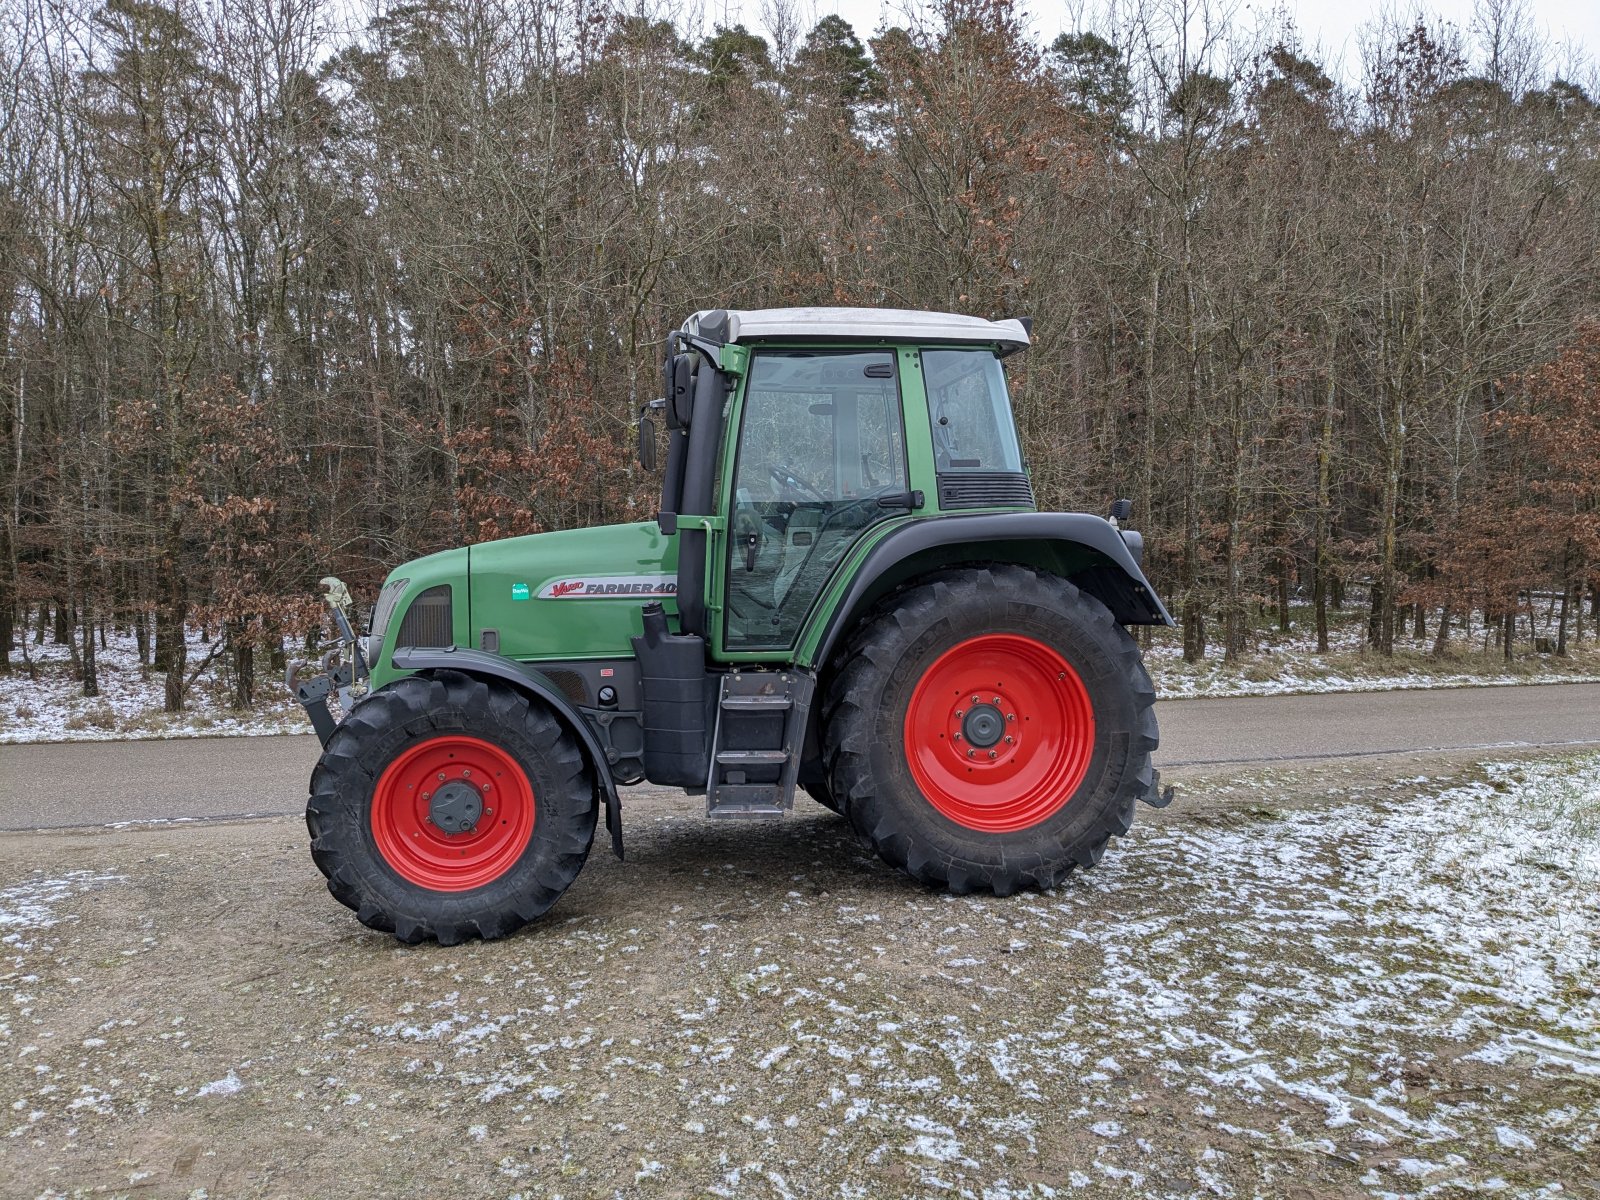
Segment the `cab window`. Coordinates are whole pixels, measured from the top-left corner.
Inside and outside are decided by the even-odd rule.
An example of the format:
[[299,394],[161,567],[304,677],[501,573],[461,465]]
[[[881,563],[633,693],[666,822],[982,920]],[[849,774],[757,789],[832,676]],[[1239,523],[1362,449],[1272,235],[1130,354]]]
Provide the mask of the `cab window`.
[[1009,404],[1003,369],[993,351],[972,349],[925,349],[921,353],[924,380],[927,391],[937,473],[968,471],[1022,472],[1022,461]]

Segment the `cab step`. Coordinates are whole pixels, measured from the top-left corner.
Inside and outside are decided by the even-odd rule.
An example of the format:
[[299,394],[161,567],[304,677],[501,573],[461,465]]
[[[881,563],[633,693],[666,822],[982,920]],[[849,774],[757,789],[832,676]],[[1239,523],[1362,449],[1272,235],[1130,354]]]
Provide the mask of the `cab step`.
[[763,693],[724,695],[721,701],[721,709],[733,711],[759,710],[768,712],[786,710],[792,707],[793,701],[787,692],[770,694]]
[[778,749],[776,750],[737,750],[721,751],[717,753],[716,759],[719,764],[734,765],[782,764],[788,761],[789,756],[786,750]]
[[792,807],[805,728],[815,680],[799,671],[738,671],[721,676],[707,792],[707,814],[712,817],[738,819],[769,819],[784,816]]

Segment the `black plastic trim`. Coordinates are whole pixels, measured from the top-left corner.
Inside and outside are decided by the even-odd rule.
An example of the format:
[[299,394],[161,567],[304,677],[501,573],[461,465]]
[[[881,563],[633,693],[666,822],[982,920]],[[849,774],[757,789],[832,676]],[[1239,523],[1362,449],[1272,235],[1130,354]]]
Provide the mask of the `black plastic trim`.
[[[703,359],[696,374],[693,421],[688,434],[679,514],[711,515],[715,512],[713,491],[716,464],[722,441],[724,404],[729,390],[729,380],[711,358]],[[706,626],[705,567],[708,550],[707,535],[704,529],[679,529],[678,587],[676,597],[682,632],[705,636]]]
[[623,857],[620,820],[620,800],[604,745],[577,708],[558,686],[536,668],[501,655],[457,647],[429,648],[399,647],[392,654],[393,666],[406,671],[455,670],[470,674],[500,679],[545,702],[579,739],[597,779],[606,805],[607,826],[611,833],[613,849],[619,859]]
[[937,480],[939,507],[943,510],[1013,506],[1032,509],[1036,503],[1028,476],[1021,472],[999,471],[953,471],[938,473]]
[[[1093,552],[1098,559],[1072,575],[1085,589],[1105,603],[1120,624],[1175,625],[1118,530],[1101,517],[1080,513],[1017,512],[930,517],[902,525],[874,547],[856,573],[848,593],[836,607],[823,636],[816,662],[826,663],[837,641],[845,632],[861,602],[878,578],[897,564],[935,547],[962,545],[988,548],[999,542],[1052,542],[1077,546]],[[981,557],[995,558],[994,550]]]

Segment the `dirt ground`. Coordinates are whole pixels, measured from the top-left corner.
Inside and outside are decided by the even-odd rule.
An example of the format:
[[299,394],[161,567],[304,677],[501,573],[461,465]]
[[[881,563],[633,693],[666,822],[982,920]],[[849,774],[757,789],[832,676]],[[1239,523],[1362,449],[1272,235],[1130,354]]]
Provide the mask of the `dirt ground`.
[[540,924],[500,943],[406,948],[363,928],[325,892],[298,822],[281,819],[6,835],[0,854],[0,1196],[670,1196],[1228,1196],[1595,1195],[1600,1119],[1600,902],[1592,865],[1600,758],[1489,768],[1438,757],[1359,760],[1234,777],[1187,774],[1171,810],[1147,810],[1097,869],[1046,895],[957,899],[923,891],[858,847],[843,821],[803,798],[785,824],[709,824],[693,798],[637,790],[628,797],[626,864],[598,843],[578,884]]

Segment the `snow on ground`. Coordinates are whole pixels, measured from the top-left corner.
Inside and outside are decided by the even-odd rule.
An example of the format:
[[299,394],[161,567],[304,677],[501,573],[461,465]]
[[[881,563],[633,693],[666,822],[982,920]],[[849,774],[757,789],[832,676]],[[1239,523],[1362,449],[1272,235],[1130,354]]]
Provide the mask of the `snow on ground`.
[[[1591,634],[1579,645],[1574,628],[1567,658],[1532,653],[1526,641],[1518,644],[1512,664],[1484,644],[1481,623],[1472,638],[1455,631],[1445,657],[1432,656],[1433,629],[1420,639],[1412,636],[1409,626],[1397,631],[1395,657],[1387,658],[1367,652],[1364,615],[1350,608],[1336,614],[1330,624],[1328,654],[1316,652],[1315,629],[1309,605],[1292,605],[1292,629],[1280,634],[1275,625],[1255,627],[1250,633],[1248,652],[1238,663],[1224,664],[1220,647],[1212,644],[1204,661],[1192,665],[1182,661],[1182,630],[1156,629],[1144,656],[1159,696],[1166,699],[1332,692],[1350,692],[1600,681],[1600,645]],[[1547,620],[1539,628],[1539,636],[1555,638]]]
[[[110,632],[104,649],[97,648],[97,675],[101,696],[85,698],[72,665],[69,647],[49,640],[27,648],[39,671],[39,679],[30,681],[21,663],[21,652],[13,647],[11,674],[0,674],[0,743],[183,737],[207,735],[254,735],[309,731],[309,722],[264,661],[257,660],[257,709],[242,713],[231,709],[220,656],[192,684],[185,713],[164,714],[164,676],[140,668],[133,635]],[[190,671],[199,665],[213,649],[196,628],[188,631]]]
[[[1434,660],[1428,654],[1432,640],[1400,636],[1395,660],[1364,653],[1362,620],[1346,611],[1331,630],[1331,653],[1317,655],[1307,609],[1295,607],[1296,629],[1288,635],[1256,629],[1250,655],[1239,664],[1224,664],[1215,646],[1205,662],[1184,664],[1178,631],[1156,630],[1145,659],[1160,696],[1169,699],[1209,697],[1600,681],[1600,649],[1592,637],[1566,659],[1522,653],[1510,671],[1494,655],[1467,651],[1462,637],[1455,639],[1463,657]],[[0,743],[216,735],[251,735],[309,732],[309,720],[285,692],[275,673],[258,664],[257,708],[244,714],[231,709],[220,657],[192,686],[187,712],[169,715],[162,712],[164,680],[154,672],[141,672],[131,635],[112,634],[99,654],[100,698],[86,699],[73,675],[68,647],[50,642],[28,648],[42,674],[31,683],[19,666],[0,678]],[[197,630],[190,630],[190,662],[198,665],[211,650]]]

